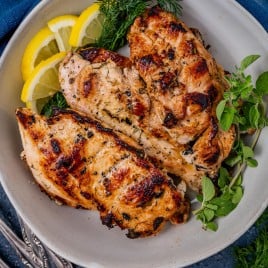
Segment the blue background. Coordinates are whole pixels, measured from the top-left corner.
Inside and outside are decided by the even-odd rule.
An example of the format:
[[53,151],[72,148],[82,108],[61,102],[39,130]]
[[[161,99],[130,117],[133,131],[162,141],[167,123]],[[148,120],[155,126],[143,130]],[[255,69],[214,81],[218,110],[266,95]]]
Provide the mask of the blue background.
[[[20,22],[39,1],[37,0],[0,0],[0,54],[1,54],[6,44],[14,31]],[[233,248],[238,245],[243,246],[253,241],[257,233],[255,226],[253,226],[239,239],[229,247],[217,254],[207,259],[187,267],[190,268],[216,268],[234,267],[235,263],[234,264]],[[262,24],[264,28],[268,31],[268,0],[236,0],[244,7]],[[19,224],[16,217],[16,213],[9,201],[0,184],[0,217],[16,232],[19,237],[21,237]],[[11,267],[24,267],[13,250],[3,236],[0,233],[0,257]]]

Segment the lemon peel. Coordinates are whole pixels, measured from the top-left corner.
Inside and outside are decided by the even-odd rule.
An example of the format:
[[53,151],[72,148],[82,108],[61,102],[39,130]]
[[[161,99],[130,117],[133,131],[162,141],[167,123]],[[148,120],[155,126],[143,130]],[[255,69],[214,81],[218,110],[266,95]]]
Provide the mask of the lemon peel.
[[34,70],[31,75],[24,84],[21,95],[21,100],[26,103],[30,106],[29,102],[35,101],[41,99],[52,96],[56,92],[60,90],[60,86],[58,76],[58,68],[60,63],[64,58],[66,56],[66,52],[61,52],[54,55],[46,60],[41,62]]
[[60,51],[67,51],[71,50],[71,46],[69,43],[69,41],[72,29],[78,19],[78,17],[73,15],[63,15],[54,18],[50,20],[47,24],[50,30],[54,33],[56,41]]
[[100,7],[99,3],[94,3],[94,4],[90,6],[81,13],[77,21],[73,27],[70,37],[69,42],[71,46],[75,47],[79,47],[84,46],[90,43],[95,43],[98,38],[100,37],[102,29],[102,23],[104,18],[102,14],[99,9]]
[[59,51],[54,34],[50,31],[48,27],[44,27],[34,36],[28,44],[25,50],[22,58],[21,69],[22,76],[24,81],[26,81],[29,77],[34,69],[41,61],[45,60],[55,54],[59,52]]

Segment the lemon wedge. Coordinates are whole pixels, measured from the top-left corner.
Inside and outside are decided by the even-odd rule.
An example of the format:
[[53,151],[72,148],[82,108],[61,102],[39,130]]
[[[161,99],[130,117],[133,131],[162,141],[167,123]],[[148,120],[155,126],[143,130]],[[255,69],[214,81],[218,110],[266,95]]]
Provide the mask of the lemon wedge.
[[69,43],[70,36],[72,29],[78,18],[77,16],[71,15],[62,15],[64,16],[59,16],[54,18],[47,23],[48,26],[50,30],[54,33],[56,41],[60,51],[67,51],[71,50],[71,46]]
[[27,104],[27,108],[28,106],[37,112],[39,112],[41,108],[40,106],[45,104],[45,102],[49,97],[53,96],[56,92],[60,90],[60,87],[58,75],[58,71],[59,65],[66,55],[66,52],[61,52],[54,55],[46,60],[41,62],[34,70],[30,76],[25,83],[22,90],[21,96],[21,100]]
[[50,31],[48,27],[45,27],[40,30],[31,40],[28,44],[24,52],[22,60],[21,67],[22,76],[24,81],[28,79],[31,74],[36,66],[42,61],[45,60],[55,54],[59,52],[59,51],[54,34],[54,33]]
[[80,15],[72,30],[69,41],[70,45],[74,47],[79,47],[84,46],[91,43],[95,43],[96,41],[100,36],[102,29],[102,25],[104,17],[100,11],[99,9],[100,5],[96,3],[95,3],[83,11]]

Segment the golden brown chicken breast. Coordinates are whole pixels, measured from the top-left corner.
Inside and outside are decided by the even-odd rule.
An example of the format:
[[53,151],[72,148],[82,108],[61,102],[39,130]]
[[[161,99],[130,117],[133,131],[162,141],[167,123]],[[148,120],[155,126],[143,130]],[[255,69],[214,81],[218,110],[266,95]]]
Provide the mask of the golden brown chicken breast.
[[31,110],[24,108],[19,108],[16,113],[23,145],[26,161],[37,182],[46,193],[53,198],[74,207],[82,207],[88,209],[99,209],[102,223],[111,228],[116,225],[123,229],[128,229],[128,237],[132,238],[148,236],[158,233],[167,221],[175,224],[187,221],[189,210],[189,203],[184,197],[184,191],[175,187],[171,179],[145,158],[143,150],[128,143],[134,143],[126,136],[123,140],[110,129],[104,127],[98,122],[71,110],[61,111],[57,110],[53,116],[49,118],[34,114]]

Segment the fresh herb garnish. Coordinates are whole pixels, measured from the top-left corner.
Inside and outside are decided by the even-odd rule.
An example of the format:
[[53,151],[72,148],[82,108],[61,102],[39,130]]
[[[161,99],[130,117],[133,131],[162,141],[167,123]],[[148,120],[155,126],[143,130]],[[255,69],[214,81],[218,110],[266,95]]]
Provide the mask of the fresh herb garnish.
[[263,98],[268,92],[268,72],[265,72],[260,75],[256,82],[256,87],[253,86],[251,75],[247,75],[244,73],[245,69],[258,59],[260,55],[251,55],[242,60],[240,67],[236,67],[236,72],[226,77],[230,85],[230,90],[225,92],[223,100],[218,104],[216,112],[221,128],[226,131],[227,131],[233,123],[236,126],[240,132],[245,132],[254,129],[260,129],[267,125],[267,119],[265,115],[264,108]]
[[[133,23],[136,17],[140,16],[153,1],[133,0],[132,1],[126,0],[99,0],[98,3],[100,3],[100,10],[104,15],[103,29],[100,38],[94,46],[101,47],[114,51],[124,46],[127,42],[126,37],[129,28]],[[157,4],[162,8],[167,11],[173,12],[175,15],[180,16],[182,8],[179,3],[181,1],[175,0],[156,0]]]
[[236,263],[235,267],[252,268],[259,268],[264,267],[262,268],[268,267],[268,230],[267,226],[268,222],[268,209],[266,209],[266,210],[260,218],[256,223],[257,235],[256,239],[253,242],[248,245],[241,247],[243,246],[236,246],[234,249]]
[[[265,113],[263,97],[268,93],[268,72],[262,73],[258,78],[254,88],[251,76],[244,73],[247,68],[260,57],[257,55],[251,55],[242,60],[240,67],[236,67],[236,71],[226,77],[231,89],[225,92],[222,101],[217,105],[216,114],[221,128],[226,131],[233,125],[236,127],[236,140],[229,157],[224,162],[219,171],[217,185],[213,184],[212,180],[206,177],[202,178],[202,195],[197,196],[197,200],[201,203],[201,207],[193,212],[198,220],[201,220],[204,229],[217,230],[217,223],[214,221],[219,217],[226,216],[237,206],[243,196],[242,177],[242,173],[247,166],[256,167],[258,164],[254,157],[254,148],[260,135],[261,129],[267,125],[268,121]],[[252,134],[255,133],[251,145],[246,145],[242,137],[246,134]]]
[[46,115],[44,116],[50,117],[51,116],[53,112],[53,108],[63,108],[61,109],[67,108],[69,107],[62,93],[60,92],[56,92],[48,101],[44,106],[41,111],[41,115]]
[[168,11],[172,13],[178,17],[182,15],[182,7],[179,2],[182,0],[177,1],[179,0],[157,0],[158,5],[164,10]]
[[259,234],[255,241],[251,244],[247,246],[239,248],[238,246],[235,250],[236,262],[236,267],[251,268],[264,268],[268,267],[268,231],[265,227]]

